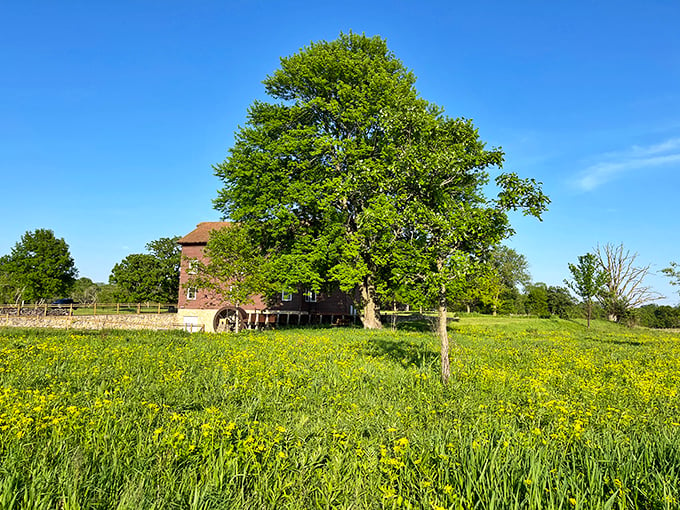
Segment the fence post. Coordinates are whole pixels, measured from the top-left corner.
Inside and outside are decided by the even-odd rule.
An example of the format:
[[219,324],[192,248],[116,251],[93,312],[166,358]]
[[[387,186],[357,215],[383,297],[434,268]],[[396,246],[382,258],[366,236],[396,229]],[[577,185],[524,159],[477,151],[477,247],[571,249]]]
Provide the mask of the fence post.
[[93,315],[96,316],[97,314],[97,304],[95,301],[94,306]]
[[161,312],[161,305],[159,301],[158,306],[158,314],[162,313]]
[[116,314],[118,315],[120,312],[120,303],[116,303]]
[[72,317],[73,315],[73,303],[71,303],[69,309],[69,317]]
[[44,307],[44,315],[46,318],[47,314],[47,308],[48,306],[45,302]]
[[138,303],[137,306],[137,314],[140,314],[141,312],[141,303]]

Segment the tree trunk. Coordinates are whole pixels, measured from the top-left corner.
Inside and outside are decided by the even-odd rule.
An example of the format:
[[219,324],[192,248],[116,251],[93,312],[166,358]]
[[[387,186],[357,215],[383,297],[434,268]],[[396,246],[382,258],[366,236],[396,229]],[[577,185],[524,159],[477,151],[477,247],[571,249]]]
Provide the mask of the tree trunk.
[[382,329],[382,324],[380,318],[379,309],[375,297],[375,288],[370,277],[366,277],[362,283],[361,288],[361,296],[363,303],[363,310],[361,318],[365,329]]
[[592,304],[590,300],[588,300],[587,307],[587,328],[590,328],[591,317],[592,309]]
[[396,300],[393,300],[393,311],[391,324],[391,328],[393,331],[396,330],[397,320],[397,304]]
[[438,301],[438,311],[437,332],[440,340],[441,350],[441,378],[443,383],[447,385],[450,375],[449,348],[449,341],[447,327],[447,312],[446,289],[445,285],[442,284]]

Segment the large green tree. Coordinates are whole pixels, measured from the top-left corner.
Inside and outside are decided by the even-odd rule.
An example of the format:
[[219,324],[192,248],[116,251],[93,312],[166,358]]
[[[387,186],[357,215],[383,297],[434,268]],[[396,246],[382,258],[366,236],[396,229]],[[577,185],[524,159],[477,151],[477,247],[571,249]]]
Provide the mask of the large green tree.
[[176,302],[179,290],[179,269],[181,258],[181,249],[177,243],[178,237],[161,238],[146,245],[150,253],[136,254],[129,255],[113,267],[109,280],[111,284],[116,285],[117,298],[126,302],[145,302],[149,301],[169,303]]
[[489,179],[488,167],[501,168],[504,155],[500,148],[487,150],[470,120],[447,118],[440,109],[419,98],[414,87],[415,78],[388,49],[384,40],[349,33],[332,42],[313,43],[298,54],[281,59],[281,68],[264,81],[266,90],[278,103],[254,102],[249,111],[247,125],[241,129],[227,159],[214,168],[225,185],[214,204],[227,217],[247,226],[254,249],[260,249],[278,270],[269,275],[287,287],[334,282],[346,291],[357,290],[363,307],[362,319],[366,328],[380,327],[378,297],[390,298],[396,290],[415,286],[438,306],[444,378],[448,378],[448,337],[446,333],[446,304],[451,295],[461,290],[473,266],[487,255],[490,249],[512,233],[506,211],[518,209],[539,217],[549,201],[535,181],[519,179],[514,173],[496,176],[497,196],[488,200],[482,191]]
[[67,243],[61,238],[56,238],[53,231],[48,229],[39,229],[25,233],[9,254],[0,258],[0,281],[5,287],[3,294],[12,296],[16,301],[41,302],[66,295],[73,284],[77,275],[77,271]]
[[254,245],[262,249],[281,271],[269,276],[289,288],[309,286],[318,288],[332,282],[346,291],[358,290],[361,297],[363,323],[367,327],[380,327],[377,299],[378,283],[388,266],[399,207],[395,194],[395,163],[400,150],[388,128],[391,121],[410,109],[426,110],[427,104],[418,97],[413,85],[415,78],[388,49],[384,39],[344,33],[335,41],[314,43],[297,54],[281,59],[281,68],[264,80],[265,90],[276,102],[256,102],[249,108],[247,125],[238,132],[235,144],[226,160],[214,168],[225,185],[215,202],[216,208],[229,218],[248,225]]

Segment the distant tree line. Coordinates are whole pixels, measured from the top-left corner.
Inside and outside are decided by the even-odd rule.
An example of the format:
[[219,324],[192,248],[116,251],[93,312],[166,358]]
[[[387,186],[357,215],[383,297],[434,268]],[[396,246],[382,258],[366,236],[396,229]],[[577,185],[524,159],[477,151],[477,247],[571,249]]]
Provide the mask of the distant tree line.
[[[680,328],[680,306],[657,305],[652,302],[661,296],[644,284],[644,279],[650,272],[650,266],[636,266],[637,254],[627,250],[621,245],[606,244],[579,258],[577,263],[568,265],[572,278],[565,281],[565,286],[550,286],[541,282],[532,282],[525,256],[504,245],[494,247],[483,262],[466,276],[465,281],[449,294],[448,301],[453,311],[471,313],[529,315],[542,317],[609,319],[628,324],[654,328]],[[86,277],[77,278],[78,273],[66,242],[46,228],[25,233],[9,254],[0,258],[0,303],[46,303],[58,298],[69,297],[82,304],[128,302],[176,302],[179,290],[179,269],[181,253],[176,237],[163,237],[147,244],[147,253],[129,255],[113,266],[108,283],[96,282]],[[417,293],[404,287],[393,293],[384,292],[379,303],[383,310],[410,308],[415,310],[427,307],[432,303]],[[673,285],[680,285],[680,267],[672,261],[662,273],[671,278]],[[223,233],[219,240],[226,242],[234,238]],[[216,258],[221,267],[227,262]],[[611,274],[618,276],[612,283]]]
[[77,278],[78,272],[68,246],[63,238],[57,238],[52,230],[38,229],[24,234],[8,255],[0,257],[0,302],[5,304],[18,303],[47,303],[60,298],[69,297],[82,304],[126,302],[151,302],[174,303],[178,300],[179,284],[180,247],[176,242],[180,237],[161,238],[145,245],[149,253],[129,255],[113,267],[108,283],[96,282],[86,277]]

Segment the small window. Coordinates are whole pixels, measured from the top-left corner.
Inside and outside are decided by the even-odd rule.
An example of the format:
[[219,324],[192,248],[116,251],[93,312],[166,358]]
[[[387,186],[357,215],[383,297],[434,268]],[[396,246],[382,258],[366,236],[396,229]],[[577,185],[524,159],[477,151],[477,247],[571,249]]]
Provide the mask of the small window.
[[194,287],[189,287],[187,290],[187,300],[195,300],[197,297],[197,289]]
[[198,270],[198,260],[194,259],[192,259],[188,261],[187,274],[193,275],[197,274]]
[[293,297],[293,296],[292,292],[284,291],[282,291],[281,298],[282,301],[284,302],[288,302],[292,301]]
[[309,290],[304,293],[305,298],[305,302],[317,302],[317,295],[316,291],[312,290]]

